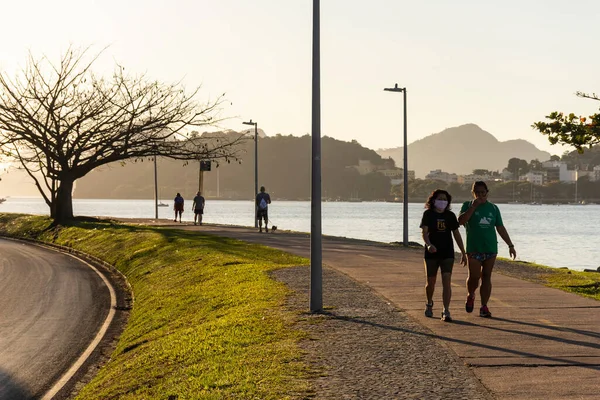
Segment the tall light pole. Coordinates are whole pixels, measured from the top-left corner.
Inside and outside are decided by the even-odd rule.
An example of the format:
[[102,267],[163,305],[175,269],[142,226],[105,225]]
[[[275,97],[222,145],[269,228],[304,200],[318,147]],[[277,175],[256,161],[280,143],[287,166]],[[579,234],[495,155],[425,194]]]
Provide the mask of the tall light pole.
[[403,92],[404,123],[404,130],[403,167],[404,171],[403,172],[404,189],[403,194],[403,245],[408,247],[408,174],[407,151],[407,93],[406,88],[399,88],[397,83],[393,88],[384,88],[384,91]]
[[320,0],[313,0],[313,9],[312,76],[312,159],[311,182],[311,266],[310,293],[310,308],[311,312],[317,312],[323,310],[322,291],[322,238],[321,215],[321,126],[320,103]]
[[257,141],[258,135],[257,126],[257,122],[253,122],[251,118],[248,122],[243,122],[243,124],[248,125],[254,125],[254,179],[255,183],[253,201],[255,205],[254,222],[254,227],[257,228],[258,226],[256,204],[254,196],[256,196],[258,192],[258,150]]
[[154,166],[154,188],[155,208],[155,219],[158,219],[158,203],[159,201],[158,196],[157,175],[157,162],[156,153],[153,158]]

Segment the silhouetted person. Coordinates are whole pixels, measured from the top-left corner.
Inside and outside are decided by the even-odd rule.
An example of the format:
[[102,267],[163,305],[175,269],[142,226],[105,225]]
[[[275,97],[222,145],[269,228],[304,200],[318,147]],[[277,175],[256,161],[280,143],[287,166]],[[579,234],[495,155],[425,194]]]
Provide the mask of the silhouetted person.
[[181,223],[182,214],[184,210],[184,200],[180,193],[177,193],[176,197],[174,199],[174,207],[175,217],[174,222],[178,221],[177,220],[177,216],[179,215],[179,222]]
[[197,221],[202,226],[203,212],[205,204],[205,198],[202,196],[200,191],[198,191],[196,196],[195,196],[193,200],[194,218],[194,225],[196,225]]
[[271,200],[269,194],[265,192],[265,187],[261,185],[260,192],[256,197],[256,217],[258,220],[259,228],[259,232],[262,232],[262,221],[264,218],[265,226],[265,231],[268,232],[268,205],[271,204]]

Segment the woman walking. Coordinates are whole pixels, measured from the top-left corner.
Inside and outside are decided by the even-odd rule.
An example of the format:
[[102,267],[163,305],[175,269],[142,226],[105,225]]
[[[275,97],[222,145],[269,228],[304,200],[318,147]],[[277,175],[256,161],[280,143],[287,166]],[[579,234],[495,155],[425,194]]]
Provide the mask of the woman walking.
[[468,313],[472,312],[474,307],[475,293],[481,279],[480,297],[481,299],[480,316],[488,318],[493,317],[487,305],[492,291],[491,275],[498,252],[498,243],[496,231],[508,246],[510,255],[514,260],[516,256],[516,251],[507,231],[504,226],[499,208],[487,200],[489,191],[485,181],[475,181],[472,187],[472,193],[474,200],[463,203],[458,220],[460,224],[466,226],[466,236],[469,273],[466,284],[468,293],[465,308]]
[[464,267],[467,263],[464,245],[459,230],[459,225],[456,215],[450,210],[452,197],[446,190],[437,189],[430,195],[426,203],[421,223],[422,235],[425,245],[424,261],[427,280],[425,289],[427,300],[425,316],[433,317],[433,297],[437,276],[438,268],[441,272],[443,289],[442,288],[443,310],[441,316],[441,321],[452,322],[449,309],[451,297],[451,277],[455,256],[452,235],[461,252],[461,263]]

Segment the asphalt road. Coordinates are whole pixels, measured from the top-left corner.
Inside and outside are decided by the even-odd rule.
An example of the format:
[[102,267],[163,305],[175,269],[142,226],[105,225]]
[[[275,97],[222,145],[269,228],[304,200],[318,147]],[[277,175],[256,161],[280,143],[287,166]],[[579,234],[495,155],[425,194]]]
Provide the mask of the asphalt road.
[[19,399],[42,398],[63,378],[66,372],[72,371],[72,366],[97,338],[97,333],[102,330],[106,319],[111,311],[111,297],[109,289],[100,276],[91,268],[83,262],[66,254],[29,244],[0,239],[0,399]]

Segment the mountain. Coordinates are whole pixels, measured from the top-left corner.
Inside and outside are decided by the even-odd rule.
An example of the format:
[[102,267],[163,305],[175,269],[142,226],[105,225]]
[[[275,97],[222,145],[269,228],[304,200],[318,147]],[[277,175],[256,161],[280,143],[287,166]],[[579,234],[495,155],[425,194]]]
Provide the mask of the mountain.
[[[408,145],[408,164],[409,170],[414,170],[417,178],[423,178],[432,170],[441,169],[442,171],[460,174],[469,174],[475,169],[501,170],[507,166],[509,159],[515,157],[528,161],[536,159],[544,162],[550,158],[550,153],[538,149],[531,143],[521,139],[500,142],[493,135],[474,124],[468,124],[450,128],[416,141]],[[397,166],[402,167],[403,163],[403,147],[387,149],[381,149],[376,152],[385,158],[390,157],[395,160]]]

